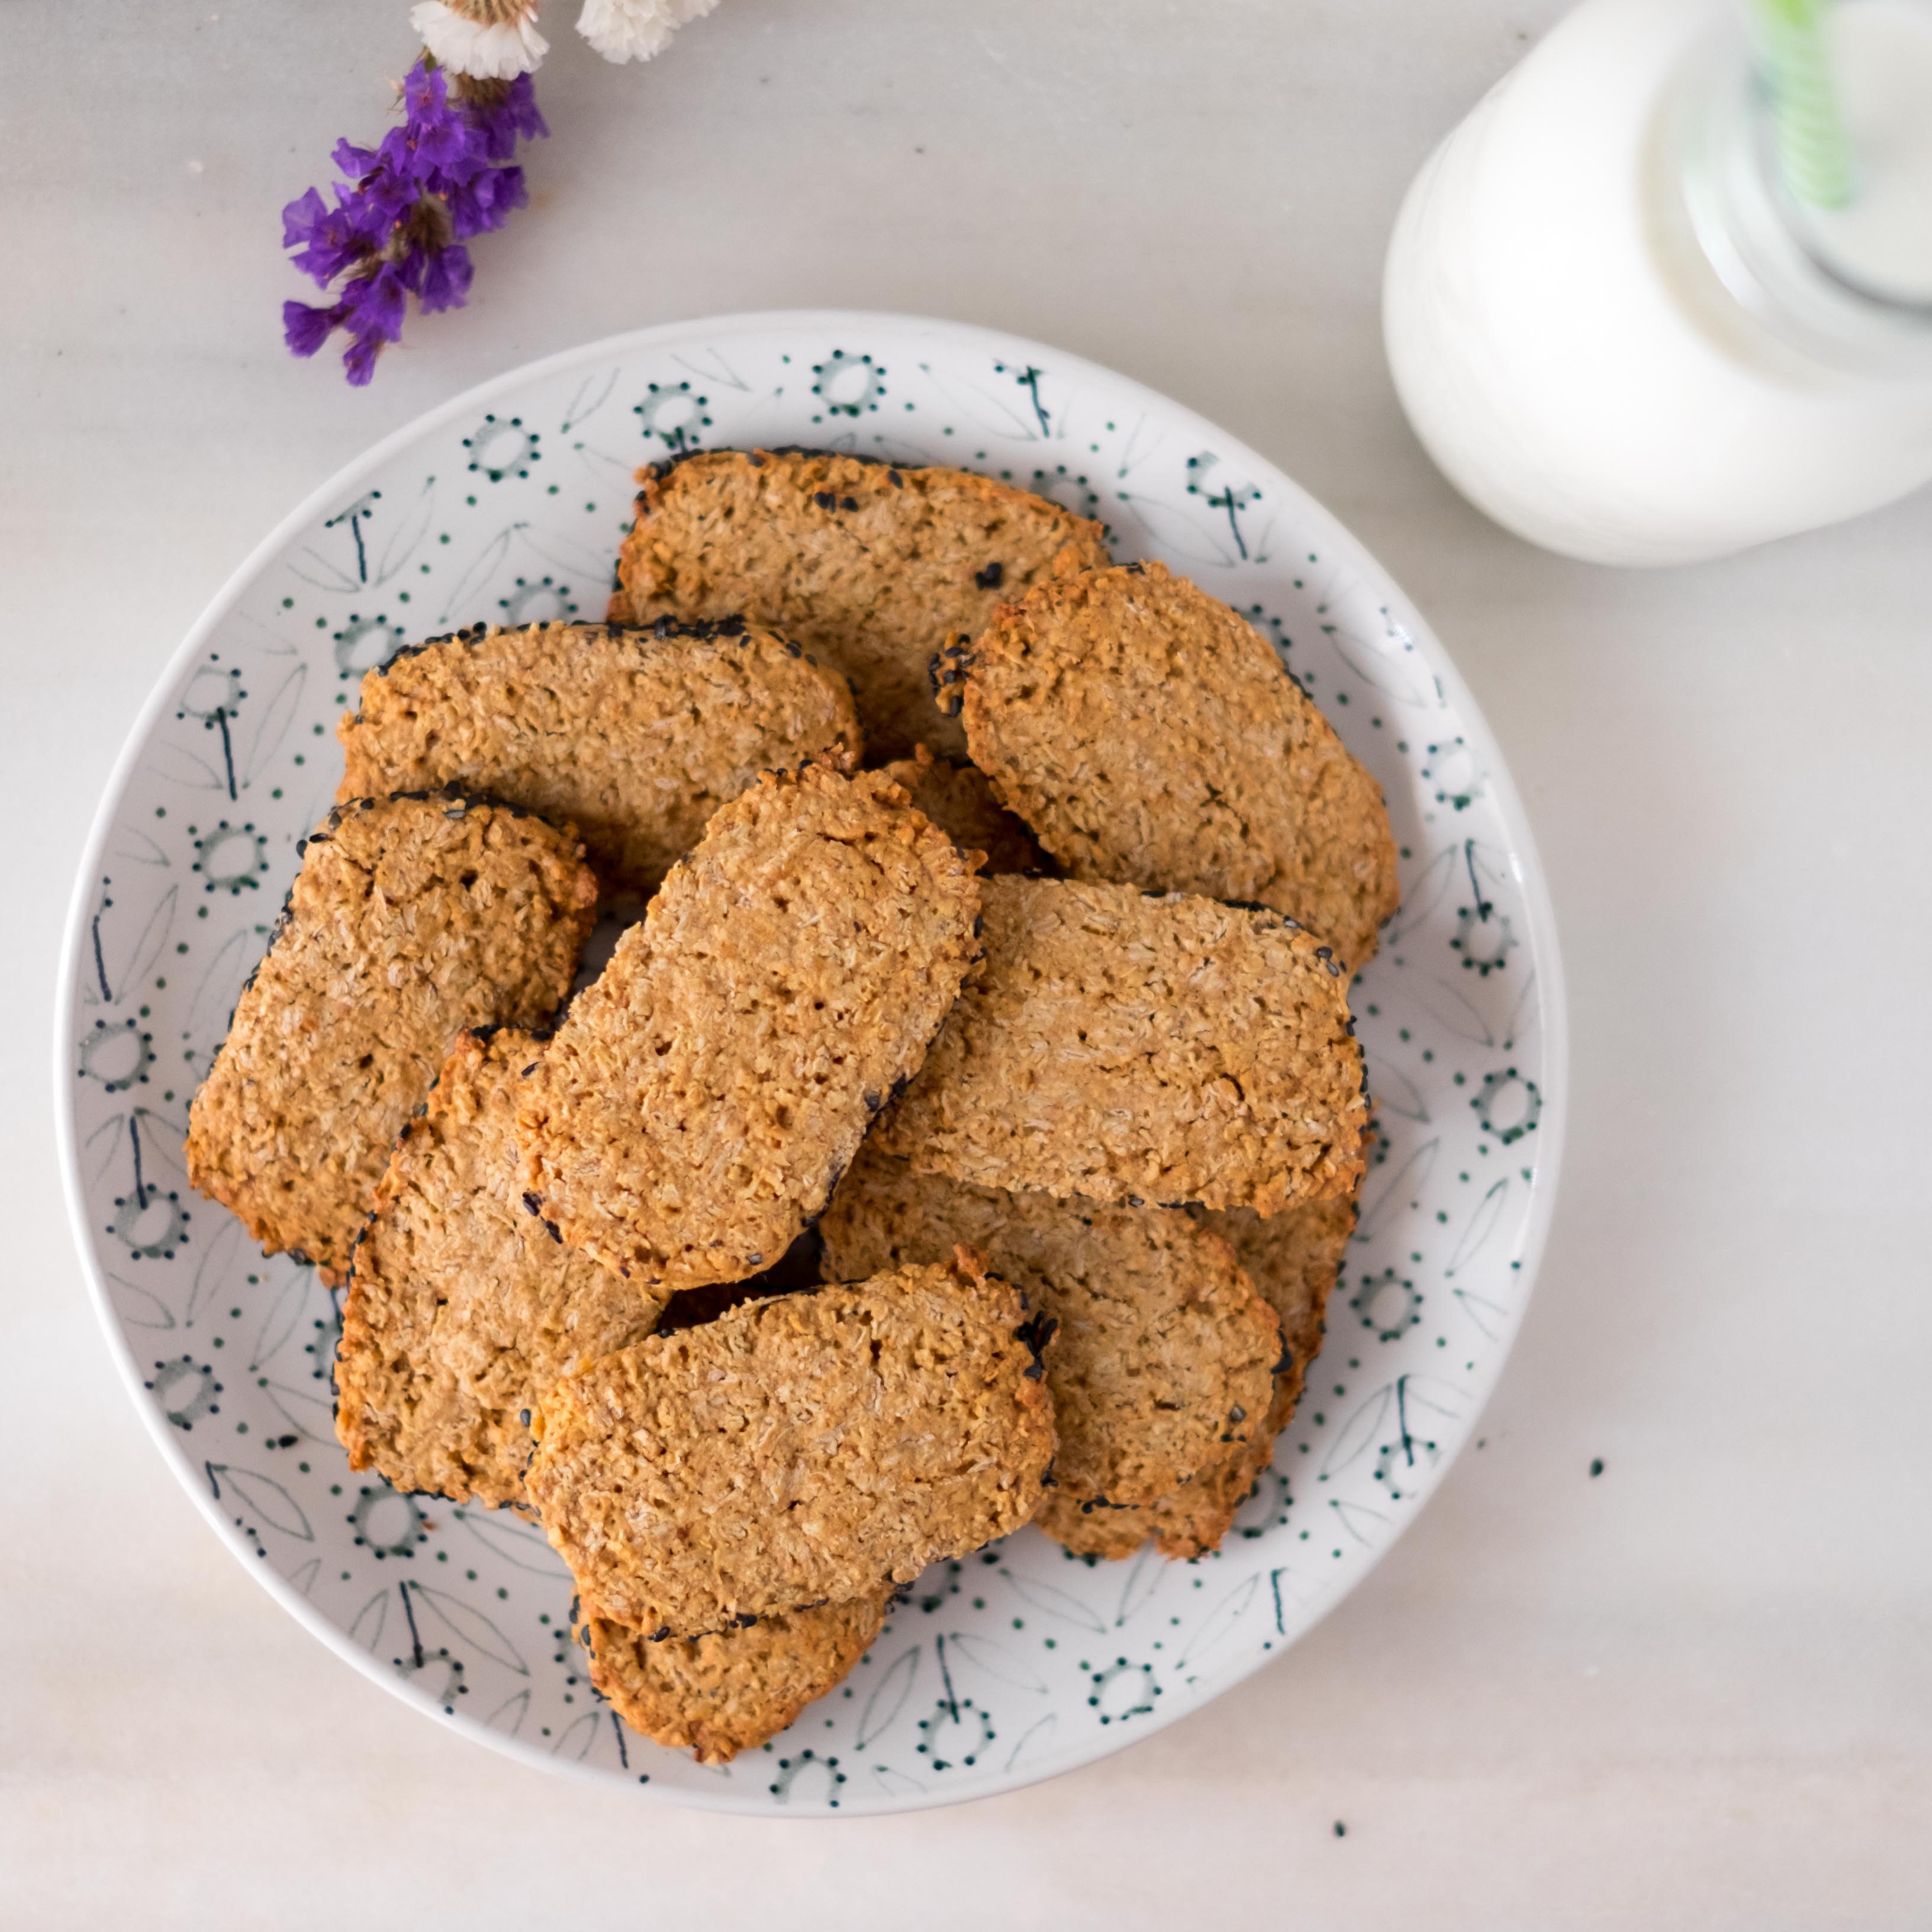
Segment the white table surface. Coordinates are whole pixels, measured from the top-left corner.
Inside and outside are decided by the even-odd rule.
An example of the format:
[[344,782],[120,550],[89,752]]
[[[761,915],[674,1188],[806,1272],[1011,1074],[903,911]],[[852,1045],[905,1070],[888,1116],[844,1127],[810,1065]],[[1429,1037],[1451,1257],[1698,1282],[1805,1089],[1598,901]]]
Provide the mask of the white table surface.
[[[1932,742],[1932,498],[1721,566],[1646,576],[1600,572],[1533,552],[1484,523],[1432,470],[1399,416],[1376,327],[1379,256],[1402,188],[1430,145],[1562,10],[1546,0],[734,0],[646,69],[605,68],[554,0],[532,207],[481,245],[470,309],[418,324],[365,392],[280,350],[278,206],[322,173],[336,134],[368,139],[411,52],[402,2],[14,0],[0,22],[0,763],[14,810],[0,979],[4,990],[1,1455],[11,1477],[0,1574],[0,1924],[9,1928],[562,1924],[1752,1928],[1923,1926],[1932,1922],[1932,1184],[1928,1182],[1928,742]],[[818,304],[898,309],[1002,325],[1112,364],[1218,418],[1280,462],[1355,528],[1431,616],[1495,724],[1528,802],[1558,903],[1571,989],[1575,1073],[1568,1166],[1544,1274],[1484,1438],[1374,1576],[1304,1643],[1216,1705],[1103,1763],[1045,1786],[948,1812],[815,1826],[687,1814],[533,1774],[422,1720],[304,1636],[214,1540],[153,1450],[109,1364],[60,1208],[49,1106],[49,1018],[58,932],[86,830],[125,729],[179,635],[260,535],[340,463],[434,402],[523,360],[631,326],[739,308]]]

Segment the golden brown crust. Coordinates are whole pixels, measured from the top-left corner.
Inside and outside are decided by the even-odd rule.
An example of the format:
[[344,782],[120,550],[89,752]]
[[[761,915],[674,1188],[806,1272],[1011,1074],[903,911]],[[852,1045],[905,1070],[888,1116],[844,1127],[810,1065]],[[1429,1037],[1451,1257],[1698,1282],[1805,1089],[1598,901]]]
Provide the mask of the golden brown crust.
[[620,589],[610,610],[617,622],[743,616],[774,626],[842,672],[851,684],[868,742],[878,758],[900,758],[923,739],[949,756],[964,756],[964,736],[933,704],[928,670],[935,653],[979,634],[1001,598],[1016,596],[1054,569],[1100,566],[1108,560],[1101,526],[1033,494],[983,477],[941,466],[897,467],[826,452],[703,452],[641,472],[638,519],[619,554]]
[[692,1638],[652,1640],[628,1625],[596,1618],[579,1626],[578,1635],[589,1655],[590,1680],[628,1725],[664,1746],[690,1749],[700,1763],[722,1763],[777,1735],[845,1678],[875,1640],[892,1602],[890,1590],[860,1598],[761,1618],[752,1627]]
[[986,776],[974,767],[938,758],[922,742],[910,757],[895,761],[883,768],[907,793],[912,804],[966,851],[978,850],[985,854],[984,875],[1048,870],[1051,862],[1022,822],[1000,805]]
[[1192,1482],[1151,1505],[1120,1507],[1050,1493],[1034,1519],[1040,1530],[1074,1555],[1120,1562],[1133,1555],[1151,1536],[1162,1555],[1177,1560],[1205,1553],[1216,1546],[1274,1452],[1274,1434],[1265,1424],[1227,1460],[1214,1466]]
[[1322,1340],[1325,1310],[1355,1219],[1356,1201],[1353,1198],[1314,1202],[1264,1221],[1249,1210],[1196,1211],[1196,1219],[1228,1240],[1280,1321],[1283,1340],[1282,1365],[1264,1420],[1249,1442],[1232,1450],[1223,1462],[1146,1508],[1083,1510],[1079,1501],[1051,1494],[1035,1518],[1039,1527],[1073,1552],[1117,1560],[1131,1555],[1151,1535],[1163,1556],[1180,1560],[1204,1554],[1218,1546],[1272,1457],[1276,1439],[1294,1414]]
[[304,844],[302,864],[266,956],[238,1003],[226,1040],[190,1108],[189,1177],[198,1190],[233,1209],[268,1251],[298,1250],[314,1259],[324,1281],[339,1286],[398,1130],[426,1095],[457,1032],[494,1024],[542,1024],[566,994],[593,916],[598,886],[572,832],[559,831],[518,808],[441,794],[339,806]]
[[753,784],[759,772],[817,758],[849,772],[861,747],[856,718],[845,681],[771,631],[734,619],[719,624],[631,628],[560,622],[504,630],[480,626],[416,647],[364,676],[358,710],[338,721],[347,761],[341,799],[455,783],[518,803],[579,830],[592,862],[612,886],[646,894],[698,837],[716,809]]
[[1196,1210],[1202,1226],[1227,1241],[1277,1316],[1288,1366],[1277,1386],[1277,1397],[1287,1394],[1283,1425],[1292,1414],[1322,1340],[1326,1308],[1357,1220],[1360,1185],[1347,1197],[1313,1202],[1265,1221],[1250,1210]]
[[1022,1298],[962,1250],[950,1266],[908,1268],[850,1287],[829,1287],[745,1304],[702,1326],[652,1337],[556,1384],[537,1417],[538,1452],[525,1480],[551,1541],[572,1568],[585,1615],[685,1636],[722,1630],[744,1619],[867,1594],[1018,1528],[1036,1508],[1054,1448],[1052,1408],[1025,1328]]
[[626,932],[602,976],[576,999],[519,1102],[521,1186],[566,1240],[643,1285],[681,1289],[743,1278],[776,1262],[824,1204],[876,1111],[921,1063],[974,960],[979,887],[963,857],[880,772],[844,777],[812,766],[797,775],[770,776],[716,814],[700,844],[669,874],[641,923]]
[[337,1429],[355,1469],[376,1467],[394,1487],[496,1505],[524,1501],[522,1472],[532,1449],[527,1414],[556,1379],[652,1333],[662,1303],[554,1242],[518,1199],[514,1120],[518,1078],[542,1056],[542,1042],[526,1031],[508,1028],[459,1036],[419,1118],[404,1124],[355,1252],[336,1360]]
[[1379,785],[1351,755],[1263,638],[1234,611],[1155,562],[1046,581],[1000,608],[952,673],[963,681],[963,720],[974,761],[988,773],[1001,801],[1027,822],[1071,875],[1267,904],[1300,920],[1358,968],[1374,952],[1378,926],[1397,908],[1396,853]]
[[1352,1190],[1361,1170],[1367,1108],[1341,970],[1329,949],[1274,914],[1181,896],[1152,897],[1130,886],[1000,877],[985,882],[982,922],[986,966],[964,993],[916,1079],[878,1125],[880,1151],[907,1156],[915,1169],[985,1185],[1138,1204],[1251,1206],[1263,1214]]
[[911,1172],[904,1161],[876,1152],[868,1142],[842,1180],[821,1225],[828,1279],[858,1279],[897,1266],[940,1260],[964,1244],[1057,1324],[1044,1354],[1059,1444],[1054,1468],[1058,1496],[1147,1503],[1188,1481],[1262,1422],[1282,1346],[1279,1324],[1226,1244],[1181,1213],[1060,1202],[1042,1193],[1013,1194]]
[[1035,1519],[1042,1531],[1074,1554],[1120,1561],[1132,1555],[1151,1536],[1162,1556],[1178,1561],[1208,1553],[1219,1545],[1272,1456],[1280,1427],[1272,1408],[1260,1427],[1231,1452],[1229,1457],[1152,1505],[1115,1508],[1050,1493]]

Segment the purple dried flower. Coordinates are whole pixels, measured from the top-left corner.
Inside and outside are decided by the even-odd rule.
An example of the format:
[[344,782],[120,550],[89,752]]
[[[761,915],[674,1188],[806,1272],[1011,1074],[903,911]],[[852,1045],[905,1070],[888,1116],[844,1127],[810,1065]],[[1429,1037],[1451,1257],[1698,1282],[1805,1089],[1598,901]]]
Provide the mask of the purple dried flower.
[[354,386],[366,386],[371,380],[380,343],[374,337],[352,336],[342,358],[349,382]]
[[347,274],[335,307],[284,304],[284,337],[292,353],[312,356],[338,326],[351,336],[343,362],[352,385],[368,382],[381,346],[399,340],[410,296],[426,314],[464,305],[473,268],[464,241],[500,226],[529,197],[522,169],[504,165],[520,140],[548,135],[527,73],[502,86],[459,81],[455,88],[425,53],[412,67],[401,92],[404,118],[374,149],[340,140],[332,156],[344,180],[333,185],[334,208],[313,188],[283,209],[284,244],[299,268],[323,287]]
[[402,93],[406,116],[411,125],[425,124],[452,114],[448,100],[448,87],[446,76],[440,69],[430,68],[420,58],[404,79]]
[[464,305],[471,283],[473,267],[466,248],[454,244],[430,253],[424,259],[419,286],[416,290],[421,309],[425,313],[434,313]]
[[494,163],[508,160],[513,153],[518,140],[547,137],[550,130],[536,104],[531,75],[523,73],[510,82],[504,98],[497,106],[478,114],[478,126],[486,140],[488,158]]
[[503,226],[512,210],[526,204],[527,196],[522,169],[513,165],[484,170],[472,182],[452,190],[446,197],[454,238],[461,242]]
[[[366,232],[379,238],[395,220],[405,215],[420,198],[420,188],[412,178],[412,158],[404,130],[391,130],[375,151],[358,148],[345,141],[338,143],[337,162],[350,176],[350,184],[335,184],[334,190],[339,201]],[[368,164],[353,172],[344,163]]]
[[420,62],[404,82],[404,96],[406,116],[405,128],[392,131],[384,143],[386,154],[396,140],[407,161],[398,158],[391,164],[406,168],[417,180],[428,182],[436,174],[465,181],[485,164],[487,142],[479,128],[448,100],[446,80],[440,71],[425,71]]
[[327,218],[328,207],[318,191],[312,187],[298,199],[285,205],[282,211],[284,249],[292,249],[310,242],[318,225]]
[[502,111],[509,119],[514,132],[520,139],[547,138],[550,131],[536,102],[532,76],[528,72],[518,76],[509,86]]
[[412,129],[412,170],[418,180],[427,182],[440,177],[453,180],[468,178],[488,164],[484,139],[476,128],[453,118],[418,130]]
[[380,150],[361,148],[345,138],[339,139],[331,155],[338,171],[350,181],[358,181],[374,171],[380,164],[382,158]]
[[330,209],[313,188],[300,199],[284,208],[284,248],[293,250],[296,266],[322,286],[368,254],[371,241],[345,206]]
[[406,308],[406,290],[400,264],[386,262],[374,275],[354,278],[344,288],[342,308],[345,313],[345,326],[353,332],[383,341],[400,341]]
[[282,305],[285,342],[292,352],[300,358],[315,356],[343,317],[339,308],[316,306],[290,300]]

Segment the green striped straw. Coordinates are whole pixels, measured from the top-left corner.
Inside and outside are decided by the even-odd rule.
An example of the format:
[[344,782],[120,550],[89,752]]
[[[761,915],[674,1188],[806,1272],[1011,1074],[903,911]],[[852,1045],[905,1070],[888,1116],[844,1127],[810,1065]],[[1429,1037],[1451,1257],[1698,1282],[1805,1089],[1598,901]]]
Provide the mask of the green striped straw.
[[1840,208],[1851,201],[1853,189],[1852,156],[1841,122],[1821,29],[1826,0],[1745,0],[1770,100],[1774,145],[1783,178],[1790,193],[1800,204],[1822,208]]

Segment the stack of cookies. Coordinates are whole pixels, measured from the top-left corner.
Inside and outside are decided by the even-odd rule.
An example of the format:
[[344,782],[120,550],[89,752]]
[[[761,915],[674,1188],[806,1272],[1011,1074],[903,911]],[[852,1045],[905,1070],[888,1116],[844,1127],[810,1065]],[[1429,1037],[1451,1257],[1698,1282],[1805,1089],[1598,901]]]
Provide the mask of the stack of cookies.
[[[914,1577],[1029,1522],[1088,1558],[1211,1550],[1269,1461],[1316,1350],[1364,1167],[1369,1111],[1346,989],[1395,904],[1394,851],[1379,791],[1246,622],[1158,564],[1112,565],[1098,525],[985,478],[802,452],[717,452],[648,472],[607,625],[472,629],[417,645],[369,675],[342,736],[346,774],[190,1114],[190,1174],[271,1250],[298,1253],[347,1293],[336,1374],[338,1429],[352,1462],[407,1490],[532,1514],[572,1568],[593,1683],[630,1724],[713,1762],[769,1738],[850,1671]],[[565,1004],[596,917],[643,904],[599,973]]]

